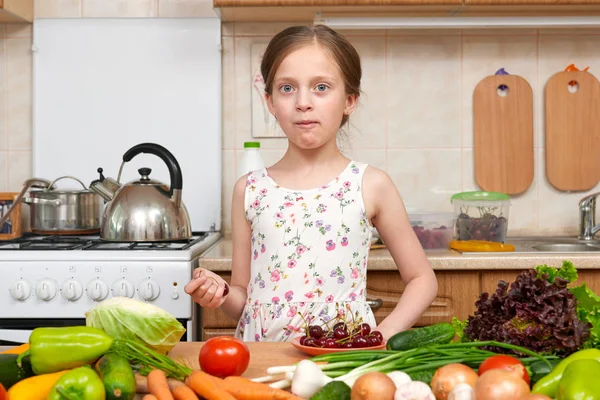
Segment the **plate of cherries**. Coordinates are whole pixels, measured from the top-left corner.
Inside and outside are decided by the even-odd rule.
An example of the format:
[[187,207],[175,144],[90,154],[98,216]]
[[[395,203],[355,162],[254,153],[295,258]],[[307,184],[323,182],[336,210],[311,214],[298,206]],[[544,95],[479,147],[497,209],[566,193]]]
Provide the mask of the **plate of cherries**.
[[304,335],[294,338],[290,343],[295,347],[309,355],[316,355],[355,350],[380,350],[386,348],[386,344],[380,331],[372,331],[370,325],[366,323],[358,323],[353,325],[342,321],[337,323],[330,328],[327,324],[321,325],[308,325],[305,329]]

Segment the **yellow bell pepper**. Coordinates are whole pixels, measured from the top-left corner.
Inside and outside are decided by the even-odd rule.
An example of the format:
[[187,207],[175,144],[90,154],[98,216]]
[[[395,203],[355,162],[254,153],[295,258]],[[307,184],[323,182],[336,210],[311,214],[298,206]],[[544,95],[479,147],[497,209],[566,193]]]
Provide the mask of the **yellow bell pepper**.
[[30,346],[29,343],[26,343],[21,345],[2,352],[0,354],[20,354],[24,352],[29,349]]
[[34,376],[23,380],[17,383],[10,388],[7,394],[7,400],[46,400],[53,387],[62,375],[68,372],[70,370],[64,370],[58,372]]
[[454,240],[449,243],[450,250],[452,249],[463,252],[514,252],[516,248],[512,245],[503,243],[479,240],[468,240],[466,241]]

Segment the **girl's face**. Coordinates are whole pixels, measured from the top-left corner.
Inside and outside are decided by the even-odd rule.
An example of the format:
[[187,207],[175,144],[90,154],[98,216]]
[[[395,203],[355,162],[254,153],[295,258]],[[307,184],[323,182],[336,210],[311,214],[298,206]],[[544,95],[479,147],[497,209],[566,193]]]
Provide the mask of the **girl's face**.
[[277,69],[273,82],[272,95],[266,95],[269,110],[276,118],[289,140],[297,146],[304,149],[313,149],[318,148],[335,139],[344,114],[349,115],[355,108],[357,96],[346,94],[344,81],[340,68],[320,45],[315,44],[301,47],[288,55]]

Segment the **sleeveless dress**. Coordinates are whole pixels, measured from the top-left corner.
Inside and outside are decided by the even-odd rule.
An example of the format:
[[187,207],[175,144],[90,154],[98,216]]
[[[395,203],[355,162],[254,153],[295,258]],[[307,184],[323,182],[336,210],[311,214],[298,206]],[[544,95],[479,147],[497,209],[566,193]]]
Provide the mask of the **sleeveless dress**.
[[309,190],[293,190],[282,187],[269,177],[266,169],[251,172],[247,178],[245,194],[246,217],[252,229],[251,246],[252,251],[250,280],[247,290],[247,302],[238,323],[235,336],[245,341],[288,341],[302,334],[306,322],[320,324],[344,313],[347,321],[360,318],[374,329],[376,324],[372,310],[366,302],[366,269],[372,234],[372,227],[367,218],[361,190],[363,176],[367,164],[351,161],[340,175],[324,186]]

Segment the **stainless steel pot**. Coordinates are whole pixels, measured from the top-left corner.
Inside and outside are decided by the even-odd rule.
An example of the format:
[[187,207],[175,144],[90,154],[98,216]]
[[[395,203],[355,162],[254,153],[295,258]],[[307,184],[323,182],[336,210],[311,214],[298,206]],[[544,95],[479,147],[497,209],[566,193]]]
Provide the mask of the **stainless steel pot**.
[[[26,181],[23,189],[15,200],[14,205],[22,201],[30,206],[30,227],[32,232],[38,234],[60,234],[64,235],[100,233],[101,217],[103,206],[103,201],[98,195],[90,191],[79,179],[69,176],[64,176],[56,179],[52,182],[37,178]],[[58,191],[53,185],[58,181],[67,178],[75,180],[82,184],[83,190],[62,189]],[[25,194],[27,190],[32,187],[42,188]],[[13,207],[2,218],[7,219]],[[4,222],[0,219],[0,226]]]

